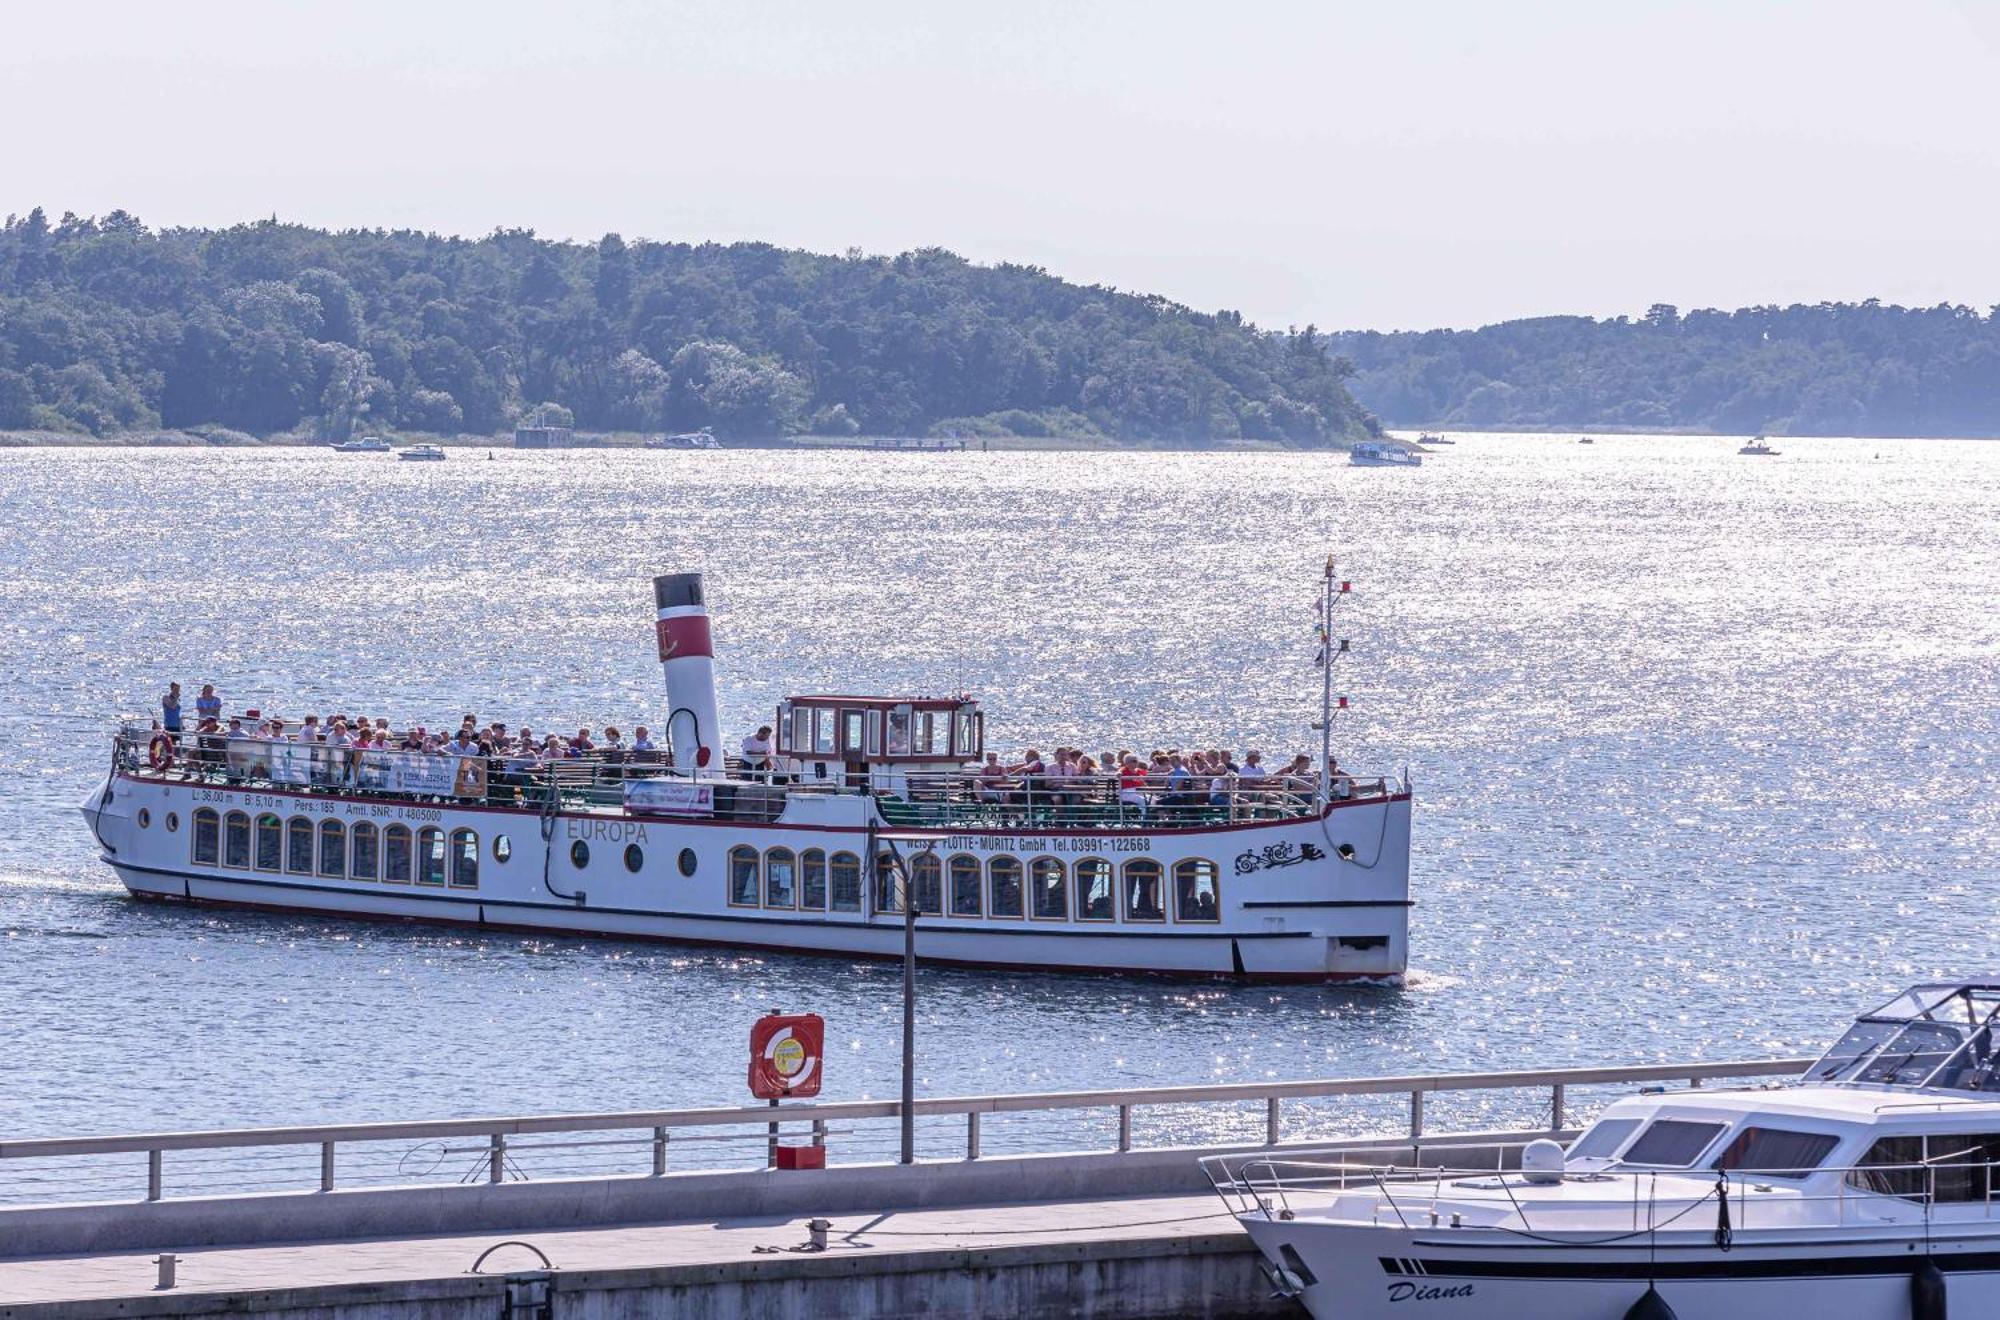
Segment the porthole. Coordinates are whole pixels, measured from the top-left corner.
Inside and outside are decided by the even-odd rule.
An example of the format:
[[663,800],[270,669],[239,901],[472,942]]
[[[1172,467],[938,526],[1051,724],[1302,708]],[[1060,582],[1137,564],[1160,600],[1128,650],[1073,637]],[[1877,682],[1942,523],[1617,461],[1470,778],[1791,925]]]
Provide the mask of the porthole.
[[690,848],[683,848],[678,855],[677,863],[680,873],[685,877],[694,877],[697,867],[697,856],[694,850]]
[[570,857],[574,867],[581,869],[589,863],[590,850],[587,842],[580,839],[573,842],[570,851]]
[[492,852],[496,861],[504,863],[511,857],[511,842],[507,835],[495,835],[492,844]]
[[179,823],[178,813],[170,812],[165,819],[166,829],[170,832],[177,832]]
[[137,814],[137,822],[141,829],[150,828],[151,818],[149,810],[145,808],[141,808]]
[[636,874],[642,869],[644,858],[642,849],[636,842],[626,845],[623,855],[624,865],[628,871]]

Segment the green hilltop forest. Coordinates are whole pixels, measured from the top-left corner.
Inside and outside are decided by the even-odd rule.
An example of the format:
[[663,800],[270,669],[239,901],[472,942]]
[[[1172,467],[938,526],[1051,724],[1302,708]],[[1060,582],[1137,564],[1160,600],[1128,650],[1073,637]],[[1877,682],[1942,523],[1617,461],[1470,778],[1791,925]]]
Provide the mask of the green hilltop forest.
[[1379,431],[1345,388],[1346,369],[1316,332],[1264,333],[1229,311],[1205,315],[1159,298],[1071,284],[1030,266],[979,266],[937,248],[890,256],[825,256],[753,243],[550,242],[516,229],[473,240],[406,231],[324,231],[274,220],[222,229],[151,229],[126,212],[50,223],[40,208],[0,229],[0,429],[115,434],[158,428],[330,440],[373,428],[490,436],[526,417],[605,432],[710,429],[721,435],[1058,435],[1191,445],[1247,439],[1297,446],[1332,446]]
[[1725,434],[1916,436],[2000,436],[2000,314],[1983,316],[1969,307],[1906,308],[1869,302],[1754,307],[1733,311],[1701,310],[1682,315],[1671,305],[1657,304],[1641,318],[1547,317],[1507,322],[1467,331],[1337,333],[1331,345],[1356,368],[1350,385],[1358,399],[1392,425],[1502,429],[1683,429]]

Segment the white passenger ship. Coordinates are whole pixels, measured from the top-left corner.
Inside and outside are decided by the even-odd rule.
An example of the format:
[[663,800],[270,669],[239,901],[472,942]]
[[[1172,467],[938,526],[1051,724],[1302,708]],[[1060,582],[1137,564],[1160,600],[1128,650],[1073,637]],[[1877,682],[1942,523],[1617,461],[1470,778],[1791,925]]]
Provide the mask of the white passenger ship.
[[2000,1315],[2000,1053],[1996,1048],[2000,979],[1916,986],[1861,1019],[1797,1081],[1780,1087],[1645,1094],[1615,1102],[1565,1151],[1550,1140],[1529,1144],[1517,1172],[1355,1168],[1330,1159],[1233,1157],[1204,1162],[1281,1283],[1316,1316],[1352,1319],[1450,1314],[1489,1320],[1730,1320],[1751,1316],[1809,1316],[1816,1320],[1943,1320]]
[[1406,970],[1410,796],[1407,783],[1376,779],[1242,781],[1227,790],[1120,801],[1114,781],[985,782],[966,771],[985,751],[984,717],[972,699],[799,695],[777,708],[773,768],[751,772],[718,756],[714,663],[700,575],[656,578],[657,632],[666,678],[671,761],[597,757],[516,770],[506,760],[161,733],[130,725],[116,736],[112,770],[82,808],[108,862],[133,895],[154,899],[855,956],[901,956],[904,888],[914,895],[919,957],[970,966],[1234,976],[1260,980],[1396,979]]

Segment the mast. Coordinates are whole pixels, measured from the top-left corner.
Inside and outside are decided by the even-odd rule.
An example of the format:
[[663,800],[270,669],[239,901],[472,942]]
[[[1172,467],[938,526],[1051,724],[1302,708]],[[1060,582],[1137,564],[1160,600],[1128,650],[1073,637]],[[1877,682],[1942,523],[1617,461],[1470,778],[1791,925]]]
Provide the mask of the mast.
[[1333,602],[1334,562],[1330,552],[1325,563],[1321,608],[1319,661],[1322,672],[1322,704],[1320,724],[1322,751],[1315,803],[1318,814],[1325,815],[1329,805],[1331,778],[1331,732],[1330,721],[1332,705],[1331,679],[1332,665],[1331,611]]

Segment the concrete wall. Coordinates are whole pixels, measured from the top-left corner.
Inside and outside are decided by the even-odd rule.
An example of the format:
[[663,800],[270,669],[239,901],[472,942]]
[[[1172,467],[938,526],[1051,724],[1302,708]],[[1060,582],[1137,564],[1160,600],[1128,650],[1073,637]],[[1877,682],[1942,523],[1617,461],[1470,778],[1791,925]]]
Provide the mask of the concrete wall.
[[881,1210],[1196,1193],[1209,1189],[1198,1158],[1225,1153],[1277,1155],[1338,1149],[1368,1163],[1444,1162],[1490,1167],[1498,1153],[1491,1136],[1426,1138],[1419,1151],[1408,1145],[1353,1142],[1267,1147],[1135,1150],[1130,1152],[1039,1155],[923,1164],[840,1166],[824,1170],[699,1173],[283,1194],[0,1209],[0,1256],[33,1256],[244,1245],[277,1242],[588,1227],[628,1223],[756,1217],[794,1218]]
[[141,1315],[180,1318],[256,1315],[281,1320],[504,1320],[510,1290],[517,1299],[550,1298],[553,1320],[637,1320],[665,1315],[681,1320],[827,1320],[831,1317],[1009,1316],[1030,1319],[1153,1320],[1298,1315],[1295,1305],[1274,1299],[1246,1238],[1235,1232],[1189,1237],[843,1256],[778,1256],[765,1261],[635,1270],[560,1272],[220,1294],[154,1294],[145,1298],[0,1307],[0,1320],[110,1320]]

